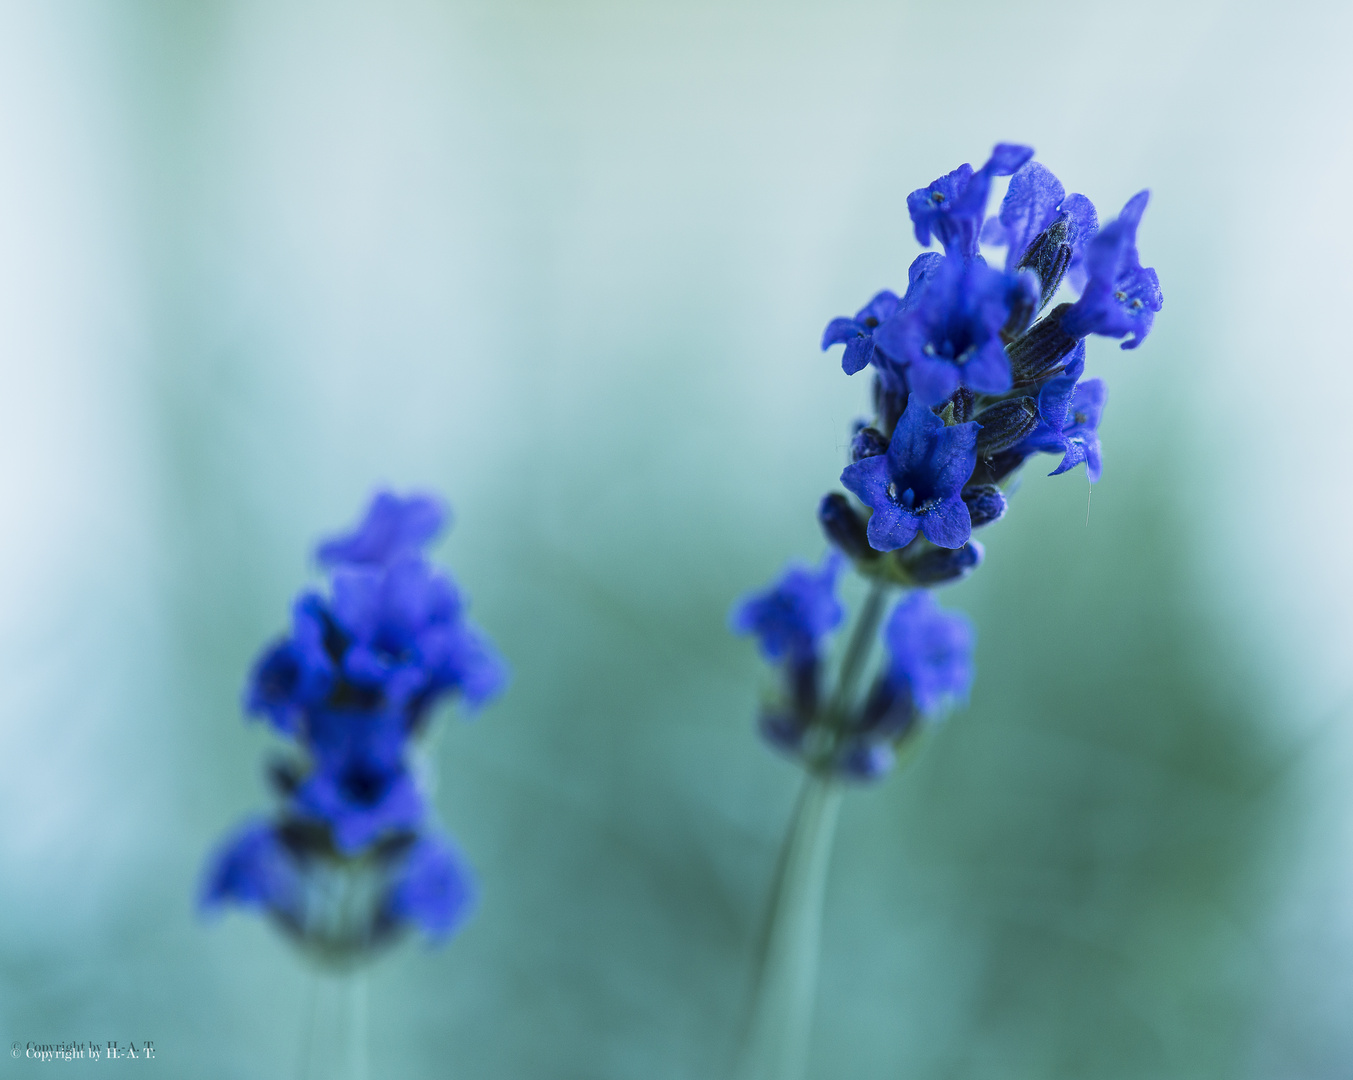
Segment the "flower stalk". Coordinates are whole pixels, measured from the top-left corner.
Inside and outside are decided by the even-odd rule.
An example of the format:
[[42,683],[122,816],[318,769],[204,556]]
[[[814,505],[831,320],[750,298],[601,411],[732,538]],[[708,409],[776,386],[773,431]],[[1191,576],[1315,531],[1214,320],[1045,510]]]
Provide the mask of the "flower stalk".
[[355,969],[338,972],[316,969],[311,976],[308,1016],[304,1022],[303,1037],[297,1074],[299,1080],[369,1080],[367,983],[364,970]]
[[808,771],[805,777],[780,857],[758,957],[753,991],[734,1073],[735,1080],[798,1080],[804,1073],[814,1003],[824,894],[843,786],[831,776]]

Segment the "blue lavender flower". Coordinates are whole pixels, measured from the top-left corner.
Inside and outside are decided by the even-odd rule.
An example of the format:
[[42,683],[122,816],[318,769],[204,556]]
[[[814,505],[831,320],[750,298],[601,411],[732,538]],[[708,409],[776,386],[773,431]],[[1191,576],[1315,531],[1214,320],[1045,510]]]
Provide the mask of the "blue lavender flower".
[[475,903],[473,881],[458,851],[445,839],[432,835],[423,835],[411,847],[395,875],[384,909],[386,917],[396,922],[406,922],[417,926],[431,938],[444,937],[463,921]]
[[765,656],[772,660],[809,661],[817,657],[826,638],[839,624],[843,616],[843,609],[836,595],[836,585],[842,565],[842,559],[833,552],[815,569],[793,563],[771,588],[748,596],[735,606],[730,619],[730,626],[736,633],[755,635]]
[[[316,558],[331,571],[328,591],[304,590],[293,605],[291,634],[265,649],[251,673],[245,696],[246,711],[265,718],[294,744],[296,756],[275,763],[272,774],[283,804],[277,821],[253,824],[230,839],[210,863],[202,901],[209,907],[231,902],[263,910],[304,946],[330,957],[359,958],[409,924],[435,936],[450,930],[468,910],[473,884],[455,848],[426,832],[426,805],[409,764],[410,748],[439,700],[455,693],[473,710],[503,690],[507,668],[487,639],[466,621],[464,597],[449,577],[426,560],[421,548],[434,538],[448,515],[440,502],[429,496],[379,492],[356,529],[320,544]],[[334,910],[334,895],[347,898]]]
[[[1013,174],[998,216],[987,220],[980,235],[983,242],[1007,246],[1006,270],[1012,272],[1021,264],[1034,241],[1060,220],[1066,224],[1057,241],[1067,246],[1070,265],[1074,266],[1098,228],[1097,214],[1092,202],[1080,193],[1066,196],[1064,187],[1054,174],[1040,163],[1030,160]],[[1044,294],[1052,294],[1045,282]]]
[[842,358],[842,369],[847,374],[854,374],[868,365],[873,353],[873,331],[883,322],[894,314],[901,302],[900,298],[890,290],[883,290],[876,294],[853,318],[839,317],[832,320],[825,329],[822,338],[821,348],[825,350],[834,344],[845,343]]
[[406,708],[411,724],[419,724],[438,696],[460,689],[472,707],[482,704],[496,694],[506,680],[506,668],[491,647],[464,620],[464,603],[452,581],[417,555],[399,555],[383,566],[343,567],[334,573],[331,615],[343,637],[342,674],[351,685],[371,694],[386,707]]
[[1063,460],[1050,475],[1059,475],[1084,462],[1090,483],[1098,482],[1102,474],[1101,450],[1098,429],[1107,397],[1107,388],[1101,379],[1078,380],[1080,366],[1050,381],[1040,391],[1039,401],[1040,424],[1017,448],[1025,453],[1042,452],[1063,454]]
[[843,485],[874,511],[868,525],[868,541],[878,551],[889,551],[907,546],[919,531],[932,543],[943,548],[961,548],[971,536],[971,515],[960,494],[975,465],[978,425],[971,422],[949,426],[913,396],[897,426],[886,454],[867,458],[847,466],[840,478]]
[[1018,308],[1036,306],[1036,292],[1030,297],[1028,278],[995,271],[979,259],[961,260],[945,257],[925,281],[914,304],[898,312],[874,333],[875,348],[905,370],[906,383],[913,395],[926,405],[940,405],[961,387],[987,394],[1003,394],[1011,388],[1013,378],[1001,334]]
[[384,836],[402,831],[415,831],[424,816],[424,803],[404,762],[408,726],[398,713],[380,714],[329,710],[311,713],[307,718],[306,740],[315,766],[291,796],[291,810],[299,816],[318,821],[329,829],[334,846],[343,854],[354,854]]
[[956,613],[947,613],[940,609],[928,591],[912,592],[895,607],[883,632],[888,654],[887,680],[895,691],[905,692],[921,714],[934,714],[945,706],[966,696],[973,678],[973,631],[966,618]]
[[292,635],[267,649],[257,660],[246,688],[245,707],[248,713],[266,716],[280,732],[293,733],[306,710],[321,705],[332,691],[337,674],[334,660],[326,644],[330,623],[322,601],[316,594],[305,593],[293,604]]
[[441,501],[432,496],[420,494],[402,498],[386,490],[375,495],[362,521],[352,530],[322,542],[317,549],[317,559],[323,565],[382,565],[403,554],[416,553],[439,533],[446,523],[448,512]]
[[984,166],[975,172],[970,164],[963,164],[957,169],[908,195],[907,203],[918,243],[928,247],[932,234],[941,242],[947,255],[967,258],[977,255],[979,234],[985,218],[991,179],[1012,174],[1033,155],[1032,148],[1014,144],[998,144]]
[[[468,706],[475,709],[490,700],[506,685],[507,668],[492,646],[466,621],[464,601],[450,577],[432,567],[422,555],[391,539],[400,535],[391,525],[397,500],[383,492],[373,503],[373,511],[357,534],[321,545],[320,558],[334,565],[331,600],[314,591],[304,592],[294,606],[292,635],[267,649],[255,667],[245,694],[246,711],[267,716],[283,733],[296,730],[298,717],[310,709],[357,709],[368,712],[398,711],[416,729],[440,697],[459,691]],[[431,500],[417,498],[406,501],[418,514],[408,516],[425,536]],[[379,530],[366,528],[372,518],[381,524]]]
[[202,904],[209,909],[231,903],[294,918],[301,901],[301,885],[297,870],[271,823],[255,819],[243,825],[228,837],[211,859],[204,881]]
[[[909,269],[908,289],[902,299],[889,290],[880,291],[853,318],[839,317],[832,320],[824,330],[821,347],[824,351],[835,344],[845,343],[841,366],[846,374],[853,375],[872,362],[887,376],[895,374],[886,360],[880,364],[873,338],[874,331],[901,311],[909,310],[914,306],[926,282],[937,270],[943,258],[936,252],[923,253],[914,260]],[[905,388],[905,382],[899,382],[898,389]]]
[[1061,317],[1061,328],[1077,339],[1091,333],[1116,338],[1132,335],[1120,348],[1127,349],[1137,348],[1152,329],[1155,314],[1162,309],[1163,297],[1155,269],[1141,267],[1136,241],[1136,233],[1150,194],[1144,189],[1129,200],[1119,217],[1101,230],[1088,245],[1085,255],[1087,279],[1082,297]]

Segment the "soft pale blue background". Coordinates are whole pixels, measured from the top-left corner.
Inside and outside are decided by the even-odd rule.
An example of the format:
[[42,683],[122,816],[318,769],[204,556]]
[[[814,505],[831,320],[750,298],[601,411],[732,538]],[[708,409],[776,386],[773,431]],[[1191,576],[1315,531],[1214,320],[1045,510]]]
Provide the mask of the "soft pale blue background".
[[[1138,353],[1093,344],[1091,370],[1111,382],[1103,483],[1029,473],[1009,518],[988,532],[988,566],[944,600],[971,613],[980,635],[977,689],[909,771],[846,802],[829,898],[812,1076],[952,1078],[1353,1077],[1353,745],[1349,738],[1349,259],[1353,8],[1336,4],[481,3],[0,1],[0,666],[0,1034],[11,1040],[154,1039],[162,1076],[283,1077],[293,1068],[306,977],[268,928],[240,915],[204,928],[190,903],[204,853],[226,827],[267,804],[258,769],[269,736],[241,722],[237,695],[250,657],[283,623],[314,537],[349,520],[376,483],[433,487],[453,500],[459,522],[440,549],[516,670],[512,691],[471,726],[446,716],[435,750],[439,814],[480,872],[482,908],[444,950],[404,947],[372,976],[372,1046],[379,1077],[717,1078],[729,1052],[759,906],[797,777],[751,735],[760,665],[723,627],[729,600],[821,547],[811,510],[833,481],[866,389],[815,348],[824,321],[903,279],[914,252],[903,196],[999,140],[1019,140],[1108,214],[1142,185],[1155,192],[1140,239],[1168,295],[1155,335]],[[39,1067],[0,1057],[4,1076]]]

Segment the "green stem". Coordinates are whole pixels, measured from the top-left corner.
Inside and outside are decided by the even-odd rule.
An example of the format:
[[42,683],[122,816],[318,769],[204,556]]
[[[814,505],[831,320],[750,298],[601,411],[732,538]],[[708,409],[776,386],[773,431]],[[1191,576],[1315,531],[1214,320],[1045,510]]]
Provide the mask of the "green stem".
[[368,1080],[366,974],[360,970],[351,970],[339,974],[317,971],[312,974],[312,987],[307,1030],[303,1038],[299,1075],[302,1080]]
[[[830,771],[810,765],[781,852],[755,969],[754,984],[734,1072],[735,1080],[798,1080],[805,1070],[815,993],[823,901],[842,790]],[[836,686],[826,713],[826,721],[836,732],[844,728],[857,683],[873,645],[889,588],[887,583],[875,579],[856,620],[840,664]]]
[[839,723],[849,706],[859,674],[873,646],[889,586],[883,582],[874,580],[855,624],[840,666],[837,684],[829,711],[833,723]]
[[302,1032],[297,1072],[298,1080],[310,1080],[312,1072],[312,1062],[319,1023],[319,990],[320,974],[311,970],[307,975],[306,1003],[302,1023]]
[[734,1072],[735,1080],[798,1080],[804,1072],[815,994],[822,907],[830,856],[842,791],[836,780],[809,772],[805,779],[781,856],[764,935],[750,1008]]
[[358,969],[348,974],[346,978],[348,995],[348,1051],[350,1080],[368,1080],[367,991],[366,973]]

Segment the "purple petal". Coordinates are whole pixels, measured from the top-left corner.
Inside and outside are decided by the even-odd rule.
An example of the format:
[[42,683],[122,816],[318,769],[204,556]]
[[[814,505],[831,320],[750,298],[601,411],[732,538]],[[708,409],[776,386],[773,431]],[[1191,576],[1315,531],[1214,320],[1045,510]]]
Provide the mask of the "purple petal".
[[874,343],[871,336],[858,335],[847,341],[842,357],[842,368],[845,374],[852,375],[858,372],[867,366],[874,351]]
[[993,338],[984,344],[962,367],[961,378],[962,384],[976,391],[992,394],[1003,394],[1012,388],[1012,378],[1008,354],[998,339]]
[[833,319],[826,327],[822,336],[821,349],[825,350],[835,344],[851,341],[860,334],[862,327],[853,319],[845,317],[839,317]]
[[895,429],[886,455],[888,478],[904,477],[921,467],[931,456],[936,436],[944,427],[944,422],[919,400],[914,393]]
[[1096,210],[1090,199],[1080,193],[1073,193],[1062,202],[1061,209],[1068,217],[1070,242],[1077,251],[1082,250],[1098,231],[1098,219]]
[[879,505],[889,502],[886,490],[891,482],[886,456],[872,456],[848,465],[842,473],[840,479],[841,483],[867,505],[875,508]]
[[918,530],[919,524],[917,517],[888,499],[883,504],[874,508],[874,512],[868,523],[867,536],[872,547],[879,551],[885,552],[904,547],[914,538]]
[[1102,473],[1101,449],[1098,437],[1087,440],[1085,447],[1085,456],[1087,468],[1087,478],[1091,484],[1096,483],[1100,480]]
[[1077,385],[1070,404],[1070,410],[1075,417],[1077,425],[1094,429],[1098,428],[1107,400],[1107,388],[1103,380],[1097,378],[1083,381]]
[[1065,450],[1063,459],[1053,471],[1047,475],[1051,476],[1061,475],[1069,471],[1086,460],[1085,443],[1082,439],[1066,439],[1064,443]]
[[1077,380],[1071,375],[1062,375],[1048,381],[1039,392],[1038,405],[1041,421],[1051,431],[1060,433],[1067,425],[1070,407]]
[[907,379],[911,392],[911,399],[925,406],[937,405],[948,399],[960,385],[959,369],[952,362],[926,356],[913,358],[906,370]]
[[921,515],[920,528],[929,541],[937,546],[953,549],[960,548],[970,540],[972,530],[970,513],[967,506],[959,496],[955,495],[940,502],[935,508]]
[[324,565],[344,564],[381,564],[400,554],[422,547],[440,531],[447,517],[447,510],[440,500],[430,495],[415,495],[401,497],[387,491],[380,491],[374,496],[361,523],[352,531],[324,542],[317,548],[317,559]]
[[1000,221],[1004,227],[1009,245],[1006,261],[1007,272],[1013,270],[1034,238],[1051,224],[1056,217],[1065,193],[1063,186],[1052,172],[1038,162],[1030,161],[1019,169],[1012,178],[1000,210]]
[[864,324],[863,329],[869,329],[867,320],[874,319],[874,326],[884,321],[897,311],[900,301],[896,294],[889,290],[881,290],[856,314],[855,319],[857,323]]
[[419,839],[406,855],[393,885],[387,905],[390,915],[418,926],[432,938],[442,938],[463,921],[473,907],[474,891],[472,878],[460,854],[444,839],[425,836]]
[[996,145],[990,158],[983,169],[991,175],[998,176],[1011,175],[1023,166],[1034,154],[1033,148],[1019,144],[1008,144],[1002,143]]
[[930,462],[933,470],[933,489],[938,495],[946,497],[959,491],[971,476],[976,460],[976,443],[980,425],[974,422],[943,427],[936,433]]

